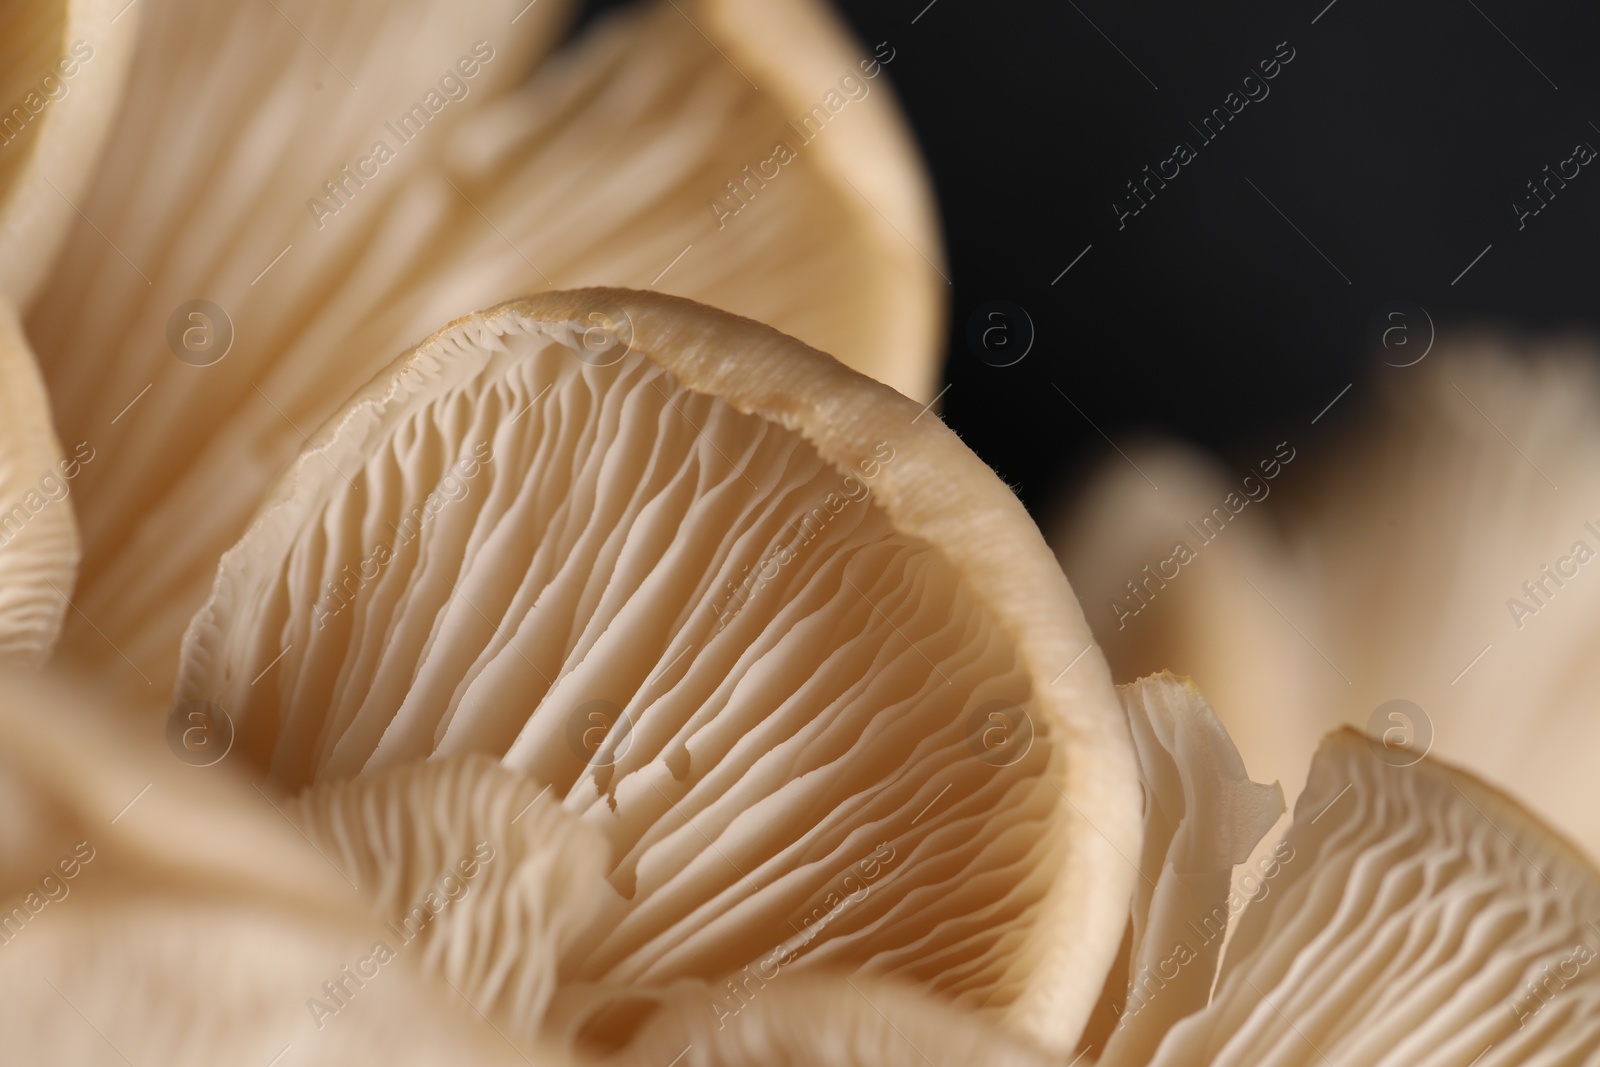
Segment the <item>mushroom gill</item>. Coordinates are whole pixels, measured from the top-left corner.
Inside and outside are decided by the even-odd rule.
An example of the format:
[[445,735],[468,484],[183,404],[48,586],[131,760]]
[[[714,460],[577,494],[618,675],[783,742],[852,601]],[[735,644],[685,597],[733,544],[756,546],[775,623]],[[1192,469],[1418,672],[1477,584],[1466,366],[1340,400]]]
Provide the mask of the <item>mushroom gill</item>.
[[1111,974],[1095,1016],[1080,1042],[1104,1067],[1144,1064],[1174,1022],[1206,1006],[1226,938],[1246,900],[1235,891],[1234,876],[1284,811],[1281,788],[1251,781],[1231,739],[1193,682],[1162,673],[1119,688],[1136,751],[1145,793],[1143,852],[1139,859],[1140,878],[1131,901],[1126,953]]
[[661,1067],[680,1055],[679,1067],[966,1067],[1047,1067],[1064,1063],[980,1017],[950,1011],[933,998],[895,983],[864,977],[807,974],[792,976],[753,993],[737,1019],[730,1020],[706,1011],[703,999],[685,998],[651,1018],[634,1042],[615,1056],[598,1061],[599,1067]]
[[597,829],[561,811],[549,789],[483,755],[406,764],[381,772],[308,790],[284,808],[311,842],[360,886],[398,943],[418,943],[416,958],[523,1045],[535,1044],[560,975],[558,965],[600,912],[609,864],[607,844]]
[[[1118,677],[1166,668],[1192,675],[1214,702],[1250,768],[1282,782],[1292,803],[1320,737],[1341,724],[1431,736],[1433,752],[1511,790],[1541,818],[1600,858],[1600,805],[1594,804],[1591,756],[1600,746],[1590,667],[1600,630],[1600,511],[1600,381],[1592,344],[1576,342],[1515,345],[1486,334],[1442,344],[1423,362],[1382,382],[1353,424],[1332,440],[1289,440],[1279,447],[1293,463],[1259,462],[1277,478],[1243,478],[1179,445],[1128,450],[1134,461],[1162,487],[1158,494],[1123,462],[1108,466],[1059,532],[1060,557]],[[1403,726],[1376,711],[1398,697],[1415,704]],[[1178,570],[1176,541],[1196,552]]]
[[[559,0],[412,0],[333,7],[308,0],[239,5],[140,0],[148,26],[104,168],[81,205],[105,236],[80,219],[30,325],[66,438],[93,437],[112,462],[86,471],[79,508],[85,543],[80,606],[95,625],[69,623],[64,649],[80,662],[127,674],[117,648],[164,688],[185,622],[204,599],[213,560],[240,535],[261,493],[340,403],[408,346],[454,318],[525,292],[598,284],[656,287],[768,322],[924,400],[932,398],[945,283],[928,185],[878,59],[860,53],[821,0],[659,0],[603,18],[565,51],[543,58],[570,9]],[[200,299],[232,344],[213,366],[188,366],[158,343],[173,313]],[[139,405],[113,426],[110,421],[137,395]]]
[[1068,1048],[1092,1005],[1116,948],[1134,873],[1117,856],[1137,850],[1137,784],[1115,695],[1063,578],[1016,498],[925,409],[770,328],[673,298],[611,289],[531,296],[454,323],[399,360],[318,433],[219,567],[212,594],[186,634],[177,699],[211,701],[237,723],[236,755],[283,788],[325,783],[431,758],[484,752],[551,789],[565,811],[599,828],[611,851],[599,917],[564,955],[556,1011],[601,1044],[635,1024],[606,1015],[622,998],[688,981],[728,992],[774,959],[902,980],[994,1017],[1051,1047]]
[[7,1063],[96,1065],[157,1064],[209,1067],[217,1063],[426,1064],[463,1061],[493,1067],[566,1065],[565,1055],[536,1044],[514,1049],[380,921],[355,887],[316,853],[269,798],[220,767],[203,769],[175,760],[151,731],[133,729],[134,709],[106,707],[103,696],[59,679],[8,673],[0,684],[0,927],[0,996],[5,1024],[2,1057]]
[[[1462,771],[1416,753],[1416,762],[1349,728],[1330,735],[1320,747],[1286,835],[1256,850],[1229,888],[1204,878],[1248,849],[1272,811],[1257,800],[1199,825],[1237,827],[1179,862],[1154,873],[1142,927],[1160,931],[1110,984],[1121,1005],[1099,1063],[1260,1067],[1404,1064],[1451,1067],[1588,1063],[1600,1053],[1600,873],[1574,848],[1514,801]],[[1163,720],[1180,724],[1164,752],[1179,757],[1187,720],[1190,740],[1207,737],[1220,762],[1178,758],[1188,791],[1238,803],[1236,756],[1196,691],[1157,677],[1123,689],[1137,737],[1146,713],[1159,736]],[[1141,767],[1149,774],[1166,756],[1141,744]]]
[[82,471],[87,440],[65,456],[58,440],[44,383],[21,318],[39,288],[74,216],[73,198],[81,196],[111,116],[137,22],[134,14],[122,20],[116,0],[24,0],[0,5],[0,664],[40,665],[56,645],[77,573],[80,553],[79,536],[67,484]]
[[1411,767],[1393,767],[1360,732],[1345,728],[1322,745],[1296,809],[1279,874],[1270,891],[1247,908],[1227,953],[1210,1007],[1176,1026],[1151,1064],[1317,1064],[1329,1059],[1354,1065],[1403,1062],[1436,1067],[1590,1062],[1600,1049],[1600,875],[1579,853],[1514,802],[1473,777],[1430,759]]
[[67,495],[71,476],[79,473],[84,455],[64,457],[51,421],[43,383],[12,304],[0,296],[0,664],[38,666],[50,655],[60,631],[79,561],[78,531]]

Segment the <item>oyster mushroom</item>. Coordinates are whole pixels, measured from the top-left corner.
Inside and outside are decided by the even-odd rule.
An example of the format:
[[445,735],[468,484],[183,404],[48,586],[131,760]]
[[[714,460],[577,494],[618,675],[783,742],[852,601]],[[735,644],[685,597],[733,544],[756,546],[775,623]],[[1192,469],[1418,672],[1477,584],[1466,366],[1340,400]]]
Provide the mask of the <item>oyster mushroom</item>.
[[[140,0],[146,22],[118,123],[62,256],[28,321],[65,439],[90,439],[107,459],[86,471],[76,494],[84,542],[79,619],[67,626],[65,655],[115,681],[132,679],[124,655],[160,688],[169,684],[181,628],[202,600],[214,558],[237,538],[266,486],[342,399],[439,323],[526,291],[594,283],[655,286],[765,320],[927,400],[932,392],[945,284],[928,188],[877,58],[859,52],[820,0],[657,2],[605,19],[565,53],[543,59],[570,11],[560,0],[476,0],[472,3],[212,5],[185,0]],[[198,299],[211,347],[180,360],[158,340]],[[821,101],[820,131],[805,142],[788,127]],[[840,80],[871,95],[847,99]]]
[[[1424,362],[1385,381],[1348,435],[1285,442],[1297,457],[1264,485],[1271,495],[1249,504],[1208,544],[1188,529],[1241,490],[1243,475],[1174,445],[1134,450],[1134,459],[1163,488],[1157,494],[1121,461],[1107,468],[1054,540],[1118,677],[1167,667],[1190,674],[1215,701],[1248,766],[1297,795],[1318,737],[1343,723],[1431,750],[1499,783],[1594,856],[1600,856],[1600,814],[1589,758],[1600,744],[1588,669],[1600,621],[1600,513],[1600,384],[1592,348],[1581,344],[1531,346],[1518,363],[1512,346],[1486,336],[1442,345]],[[1179,568],[1159,562],[1172,555],[1175,539],[1189,543],[1197,557]],[[1111,603],[1139,611],[1120,625]],[[1129,579],[1138,585],[1146,607],[1128,593]],[[1384,711],[1397,698],[1414,707]],[[1146,581],[1159,568],[1172,580]]]
[[[1121,688],[1148,793],[1142,887],[1130,908],[1130,952],[1108,981],[1100,1013],[1085,1033],[1083,1053],[1106,1065],[1426,1064],[1430,1067],[1591,1062],[1600,1047],[1600,870],[1519,804],[1464,772],[1428,757],[1402,767],[1382,744],[1348,728],[1330,735],[1318,750],[1286,834],[1252,849],[1278,809],[1276,790],[1250,783],[1221,724],[1194,685],[1165,674]],[[1248,852],[1249,864],[1235,870],[1231,887],[1221,873]]]
[[1379,757],[1368,738],[1349,728],[1329,737],[1315,759],[1271,887],[1245,908],[1207,1008],[1177,1023],[1150,1064],[1411,1063],[1465,1067],[1590,1061],[1600,1050],[1600,874],[1580,852],[1499,791],[1440,762],[1397,768]]
[[0,992],[5,1004],[5,1059],[21,1063],[210,1065],[225,1062],[336,1064],[426,1064],[458,1060],[491,1065],[566,1065],[564,1054],[536,1044],[514,1048],[443,981],[428,974],[418,951],[390,932],[391,915],[371,912],[362,893],[315,851],[263,794],[232,775],[179,763],[148,731],[132,729],[129,709],[108,709],[102,696],[62,681],[9,673],[0,686],[0,800]]
[[[287,1053],[306,1063],[428,1063],[453,1054],[487,1064],[822,1064],[1062,1063],[985,1015],[882,976],[796,969],[747,988],[748,1001],[733,1018],[707,1010],[703,990],[675,988],[614,1059],[572,1058],[557,1045],[504,1031],[499,1001],[471,979],[526,951],[536,958],[570,935],[549,918],[594,910],[540,889],[600,879],[597,831],[562,813],[528,779],[484,757],[436,760],[325,787],[282,809],[221,766],[201,769],[176,763],[128,714],[109,715],[79,688],[12,675],[0,689],[0,723],[11,742],[0,754],[0,990],[18,1022],[8,1027],[7,1052],[31,1062],[231,1063]],[[1147,969],[1152,953],[1138,949],[1106,987],[1123,1023],[1109,1046],[1087,1045],[1081,1063],[1530,1064],[1584,1062],[1600,1048],[1600,876],[1584,858],[1494,789],[1433,760],[1395,768],[1352,730],[1331,737],[1318,755],[1291,829],[1256,875],[1225,892],[1215,878],[1277,807],[1274,791],[1247,783],[1212,714],[1192,685],[1157,677],[1122,690],[1147,786],[1145,885],[1128,914],[1146,946],[1188,939],[1196,951]],[[507,825],[519,840],[467,874],[452,847]],[[420,940],[395,929],[413,918],[432,887],[448,899]],[[1216,954],[1205,949],[1225,929],[1231,935],[1208,1003]],[[376,940],[392,942],[392,959],[362,973]],[[1160,1042],[1138,1051],[1123,1036],[1140,1025]],[[1198,903],[1209,910],[1190,928],[1171,924]],[[291,829],[292,815],[322,848]]]
[[[481,755],[415,763],[308,790],[285,808],[332,864],[361,882],[378,914],[398,917],[389,930],[422,946],[419,957],[506,1035],[534,1048],[566,1046],[575,1036],[549,1024],[544,1014],[573,946],[598,917],[601,899],[611,891],[605,879],[608,849],[597,828],[560,811],[548,787],[536,789],[531,779]],[[738,978],[738,997],[688,981],[664,990],[639,987],[632,1008],[657,1008],[634,1039],[605,1063],[610,1067],[680,1061],[688,1065],[748,1062],[971,1063],[1042,1065],[1051,1061],[1042,1051],[979,1014],[951,1013],[941,1001],[901,983],[813,970],[786,972],[775,962],[765,978],[747,971]],[[439,872],[459,870],[472,876],[441,881]],[[489,859],[466,866],[458,856]]]
[[482,754],[415,763],[309,790],[284,807],[305,835],[341,870],[362,886],[377,914],[393,916],[390,928],[429,970],[437,973],[521,1045],[535,1044],[560,977],[559,965],[601,911],[610,861],[608,842],[597,828],[563,812],[548,788]]
[[78,532],[71,505],[63,502],[68,479],[80,469],[80,457],[65,456],[57,438],[43,382],[18,316],[33,298],[74,214],[72,199],[80,195],[110,119],[137,18],[119,19],[117,3],[89,0],[85,2],[19,2],[0,8],[0,663],[40,664],[54,648],[76,574],[79,554]]
[[77,471],[79,463],[64,456],[51,423],[45,391],[13,306],[0,298],[0,664],[39,666],[49,655],[60,632],[79,558],[78,533],[71,506],[65,502],[67,470]]
[[[1139,762],[1145,794],[1143,850],[1138,863],[1140,875],[1131,903],[1126,955],[1113,970],[1100,1005],[1081,1042],[1085,1052],[1095,1051],[1097,1064],[1144,1064],[1176,1021],[1206,1006],[1228,932],[1244,903],[1236,894],[1232,878],[1284,811],[1281,788],[1252,782],[1231,739],[1193,682],[1164,673],[1120,688]],[[1150,996],[1152,981],[1160,988],[1160,996]]]
[[1137,788],[1121,713],[1063,578],[1016,499],[940,422],[913,403],[770,328],[673,298],[612,289],[529,297],[455,322],[400,359],[319,431],[219,567],[211,596],[186,633],[177,699],[218,705],[236,722],[235,756],[283,788],[324,783],[429,759],[483,752],[550,787],[565,811],[601,828],[612,852],[598,918],[564,955],[552,1014],[595,1047],[626,1039],[642,1000],[685,982],[725,993],[735,977],[774,958],[902,980],[977,1011],[1052,1049],[1070,1048],[1115,953],[1134,873],[1118,856],[1137,851]]

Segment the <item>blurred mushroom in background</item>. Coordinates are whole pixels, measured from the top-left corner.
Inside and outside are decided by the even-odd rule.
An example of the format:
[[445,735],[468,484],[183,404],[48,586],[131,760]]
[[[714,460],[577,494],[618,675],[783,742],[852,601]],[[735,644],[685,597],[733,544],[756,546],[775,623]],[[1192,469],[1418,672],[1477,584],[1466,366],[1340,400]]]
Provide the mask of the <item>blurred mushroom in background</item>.
[[1149,442],[1127,449],[1131,462],[1108,461],[1054,526],[1053,544],[1119,681],[1166,668],[1192,677],[1213,701],[1254,775],[1281,780],[1291,800],[1300,791],[1317,738],[1344,723],[1406,751],[1431,751],[1495,781],[1594,855],[1600,855],[1600,810],[1590,763],[1600,747],[1600,721],[1587,671],[1600,631],[1600,575],[1600,469],[1600,357],[1586,341],[1536,344],[1484,333],[1441,344],[1424,362],[1382,376],[1365,407],[1335,436],[1262,445],[1259,463],[1234,466],[1180,444]]

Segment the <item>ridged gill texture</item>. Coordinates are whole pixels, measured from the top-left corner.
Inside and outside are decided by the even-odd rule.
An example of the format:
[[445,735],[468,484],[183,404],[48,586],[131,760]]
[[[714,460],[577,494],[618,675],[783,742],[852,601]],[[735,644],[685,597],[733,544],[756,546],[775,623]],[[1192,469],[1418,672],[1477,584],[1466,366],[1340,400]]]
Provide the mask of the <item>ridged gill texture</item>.
[[556,1067],[570,1061],[542,1045],[508,1046],[457,993],[423,966],[422,949],[404,943],[368,912],[361,894],[306,842],[268,798],[221,767],[200,768],[175,759],[154,730],[133,728],[140,709],[108,705],[98,690],[58,678],[47,682],[28,672],[0,675],[0,680],[0,931],[0,1063],[26,1065],[213,1067],[238,1063],[365,1067],[463,1062],[479,1067]]
[[359,887],[385,923],[385,934],[415,954],[424,967],[440,975],[467,1000],[525,1046],[535,1039],[558,980],[558,963],[599,912],[608,854],[601,835],[561,812],[548,787],[540,789],[528,778],[482,755],[407,765],[371,776],[314,787],[286,807],[308,839]]
[[1592,671],[1600,630],[1600,583],[1594,577],[1600,541],[1600,348],[1578,338],[1536,343],[1483,334],[1442,343],[1423,363],[1375,382],[1339,439],[1316,445],[1297,436],[1256,453],[1253,468],[1238,469],[1174,444],[1128,449],[1136,470],[1115,456],[1071,509],[1054,542],[1116,675],[1130,677],[1165,668],[1191,675],[1215,704],[1246,762],[1259,777],[1279,779],[1293,804],[1321,736],[1338,725],[1365,726],[1378,708],[1400,695],[1415,705],[1401,730],[1432,754],[1511,789],[1538,816],[1600,859],[1600,804],[1596,804],[1594,757],[1600,746]]
[[1600,1050],[1600,878],[1581,856],[1512,802],[1467,775],[1428,760],[1409,767],[1379,757],[1364,736],[1347,729],[1329,738],[1315,759],[1269,893],[1249,905],[1229,946],[1211,1005],[1175,1026],[1151,1062],[1157,1065],[1408,1065],[1423,1067],[1524,1067],[1592,1063]]
[[[602,1010],[620,994],[700,981],[728,993],[754,968],[827,966],[903,979],[961,1005],[1004,1016],[1021,997],[1099,980],[1040,964],[1065,951],[1098,951],[1036,932],[1080,918],[1057,912],[1076,878],[1094,879],[1092,905],[1119,884],[1068,859],[1103,830],[1076,822],[1061,782],[1083,790],[1119,766],[1115,747],[1077,778],[1063,777],[1069,687],[1040,696],[1049,679],[1026,661],[1002,591],[973,584],[965,543],[943,550],[900,526],[878,492],[908,514],[937,500],[981,514],[993,477],[971,457],[930,464],[954,439],[937,422],[915,426],[916,406],[770,330],[680,301],[598,290],[515,303],[453,324],[380,377],[319,434],[220,568],[211,599],[188,631],[178,698],[219,704],[237,725],[236,754],[286,788],[374,773],[431,757],[486,753],[550,788],[565,810],[599,829],[612,855],[598,917],[563,955],[560,1013],[592,1016],[597,1040],[623,1025]],[[857,406],[880,413],[883,437],[827,459],[801,427]],[[765,384],[769,370],[810,380],[826,401],[776,385],[771,408],[687,387],[682,376]],[[996,537],[1010,558],[1032,561],[1037,535],[1021,523]],[[1119,827],[1116,790],[1078,798],[1101,826]],[[915,484],[922,472],[942,472],[943,486]],[[1068,623],[1043,614],[1039,635]]]
[[1234,745],[1209,704],[1190,680],[1163,673],[1120,687],[1145,787],[1145,828],[1140,880],[1131,903],[1127,958],[1111,974],[1101,1009],[1083,1041],[1104,1067],[1145,1064],[1173,1023],[1207,1005],[1226,938],[1251,898],[1262,891],[1261,870],[1248,880],[1246,892],[1231,884],[1237,865],[1244,864],[1284,811],[1281,788],[1251,781]]
[[[344,399],[403,350],[453,318],[527,292],[595,284],[661,288],[773,324],[910,393],[931,399],[944,291],[932,204],[882,66],[849,41],[821,0],[655,3],[600,21],[570,49],[536,66],[571,10],[562,0],[413,0],[330,5],[308,0],[240,4],[139,0],[147,29],[102,172],[88,194],[54,276],[29,320],[65,437],[92,439],[109,461],[84,475],[84,619],[67,627],[71,655],[129,677],[118,648],[161,687],[168,683],[181,628],[203,600],[213,560],[240,535],[262,491]],[[187,354],[170,339],[197,300],[216,346]],[[782,49],[755,49],[747,22],[783,26]],[[805,142],[785,125],[830,96],[842,109],[823,108]],[[731,219],[712,210],[720,200],[739,208]],[[792,145],[782,164],[772,160],[779,140]]]
[[40,666],[53,650],[68,608],[79,559],[79,539],[70,495],[72,478],[81,472],[83,454],[64,456],[53,427],[42,381],[13,306],[0,296],[0,664]]

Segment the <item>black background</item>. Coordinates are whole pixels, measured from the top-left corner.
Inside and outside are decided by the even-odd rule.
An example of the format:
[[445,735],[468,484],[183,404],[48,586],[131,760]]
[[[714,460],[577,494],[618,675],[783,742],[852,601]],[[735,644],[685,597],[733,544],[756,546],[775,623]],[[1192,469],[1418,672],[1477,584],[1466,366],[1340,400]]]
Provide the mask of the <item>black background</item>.
[[[943,417],[1039,514],[1081,472],[1142,431],[1167,433],[1241,455],[1286,427],[1302,428],[1352,382],[1356,387],[1320,422],[1319,433],[1351,417],[1375,374],[1389,373],[1371,343],[1373,315],[1394,300],[1422,306],[1443,336],[1472,324],[1501,324],[1532,334],[1592,328],[1600,166],[1586,167],[1519,231],[1514,201],[1533,202],[1524,185],[1569,157],[1580,140],[1600,148],[1596,62],[1600,9],[1490,0],[1390,3],[1362,0],[1186,4],[944,0],[889,3],[847,0],[839,6],[867,48],[885,40],[897,51],[888,72],[924,151],[940,205],[952,286]],[[980,361],[967,343],[968,320],[991,299],[1025,308],[1036,336],[1023,361],[1001,368]],[[1189,127],[1219,106],[1283,41],[1295,51],[1260,101],[1248,104],[1211,144]],[[1184,140],[1199,154],[1120,230],[1112,201],[1129,199],[1124,184],[1168,156]]]

